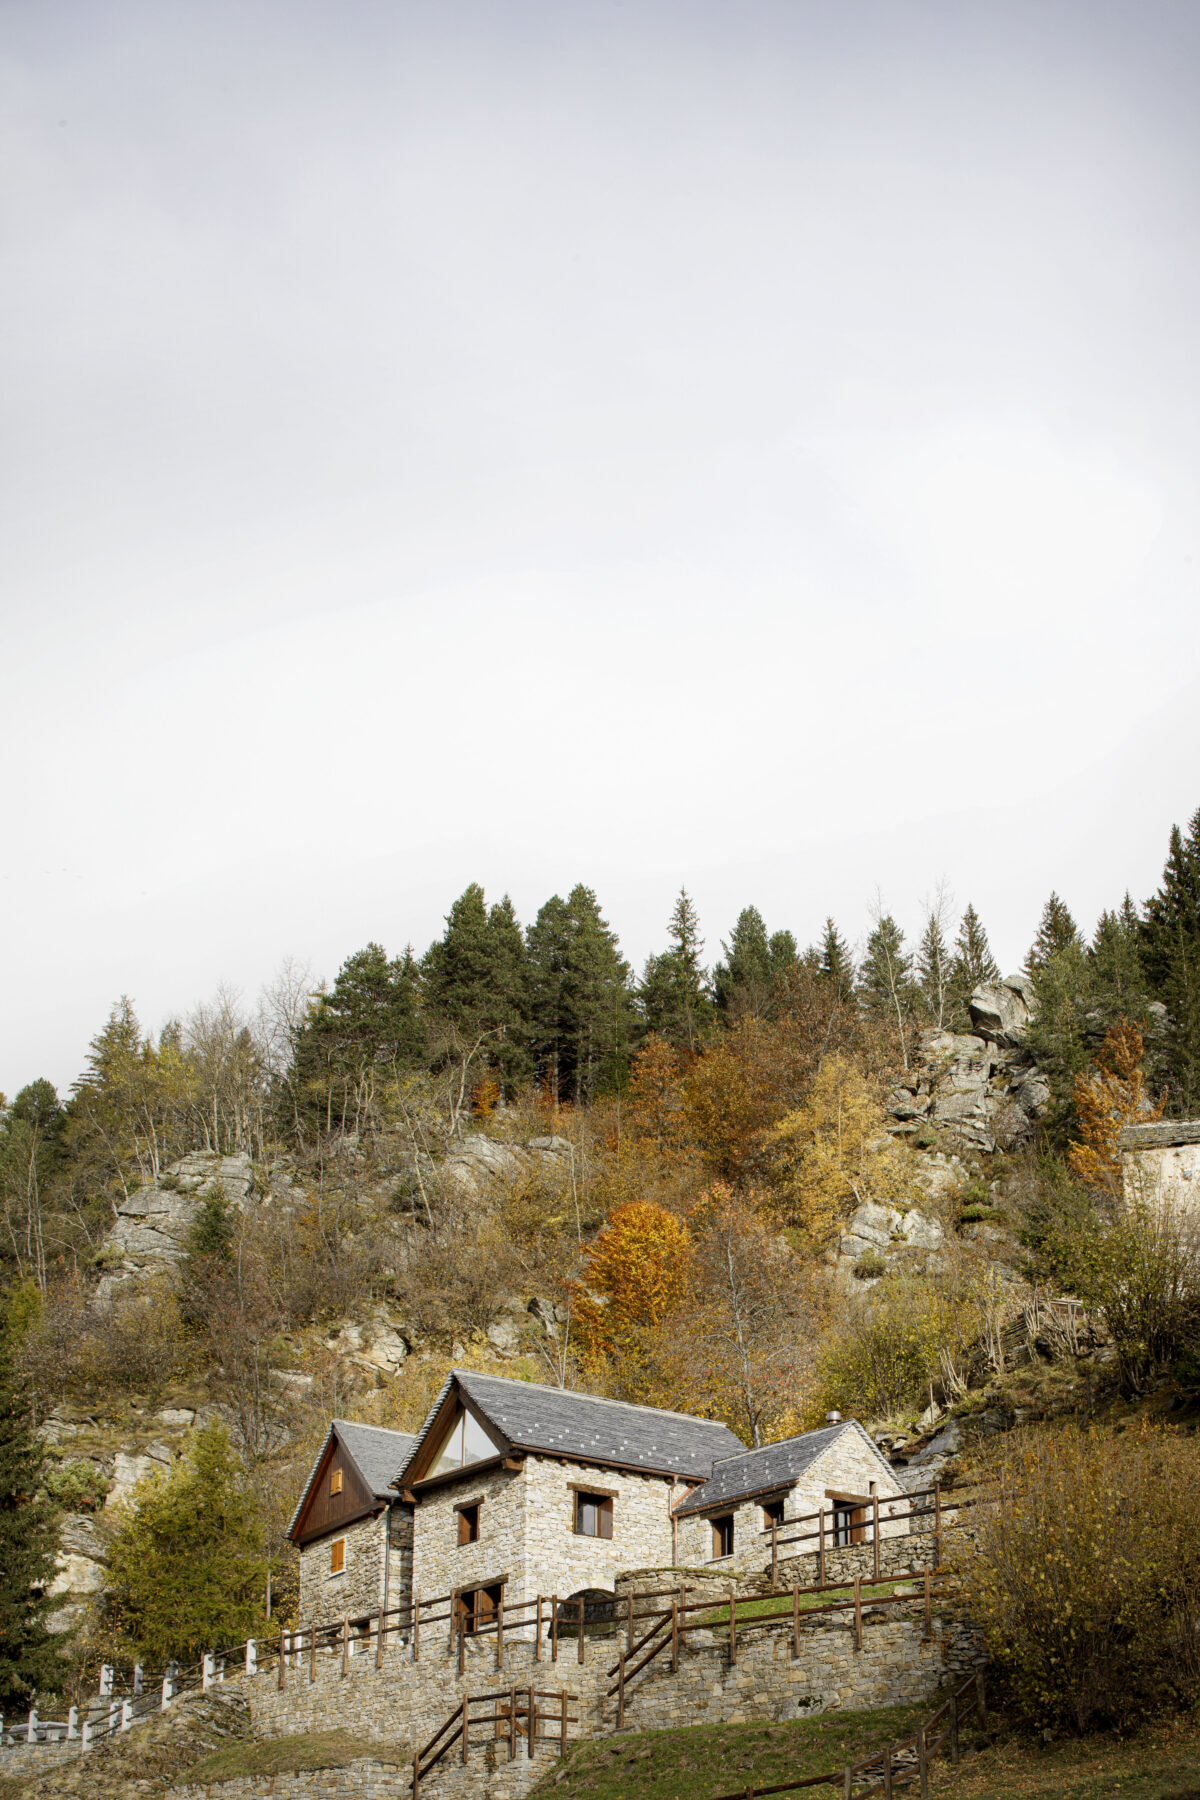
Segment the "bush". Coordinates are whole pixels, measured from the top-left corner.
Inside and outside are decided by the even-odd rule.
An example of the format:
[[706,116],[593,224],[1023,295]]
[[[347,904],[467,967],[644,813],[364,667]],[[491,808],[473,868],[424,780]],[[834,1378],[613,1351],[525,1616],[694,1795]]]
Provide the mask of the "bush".
[[887,1261],[876,1248],[868,1248],[859,1257],[853,1267],[854,1275],[861,1280],[871,1280],[880,1278],[887,1273]]
[[867,1421],[894,1417],[915,1401],[927,1399],[931,1382],[945,1387],[983,1326],[981,1310],[971,1296],[957,1295],[930,1280],[894,1275],[881,1282],[866,1302],[857,1303],[844,1325],[827,1340],[819,1356],[817,1417],[832,1407]]
[[1200,1483],[1200,1443],[1149,1427],[1128,1435],[1072,1429],[1016,1435],[991,1460],[995,1499],[975,1513],[976,1551],[963,1566],[967,1612],[980,1625],[1014,1710],[1026,1727],[1083,1732],[1101,1726],[1128,1726],[1165,1705],[1188,1707],[1200,1698],[1200,1517],[1194,1499]]
[[111,1482],[95,1464],[83,1459],[74,1459],[64,1464],[48,1466],[45,1475],[45,1487],[51,1498],[56,1504],[69,1511],[95,1511],[101,1506],[111,1487]]

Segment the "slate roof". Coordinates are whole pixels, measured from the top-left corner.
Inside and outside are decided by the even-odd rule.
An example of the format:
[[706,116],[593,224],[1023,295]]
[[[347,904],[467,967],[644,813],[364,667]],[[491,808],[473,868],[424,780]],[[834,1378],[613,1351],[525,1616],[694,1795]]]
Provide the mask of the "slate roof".
[[717,1458],[745,1451],[739,1439],[724,1425],[686,1415],[469,1371],[455,1371],[443,1386],[407,1460],[412,1463],[452,1385],[457,1385],[485,1420],[490,1422],[511,1448],[663,1474],[705,1479]]
[[800,1479],[817,1460],[847,1432],[857,1433],[868,1446],[889,1477],[895,1481],[895,1473],[859,1421],[851,1419],[718,1461],[706,1483],[675,1509],[679,1517],[705,1512],[721,1504],[733,1506],[749,1496],[791,1486]]
[[1138,1150],[1177,1146],[1200,1142],[1200,1120],[1175,1120],[1128,1126],[1119,1133],[1118,1144],[1121,1149]]
[[309,1495],[332,1436],[336,1433],[365,1483],[378,1501],[394,1501],[396,1496],[390,1485],[399,1469],[408,1459],[415,1441],[413,1435],[348,1421],[335,1419],[331,1422],[300,1496],[285,1535],[289,1536],[295,1528]]

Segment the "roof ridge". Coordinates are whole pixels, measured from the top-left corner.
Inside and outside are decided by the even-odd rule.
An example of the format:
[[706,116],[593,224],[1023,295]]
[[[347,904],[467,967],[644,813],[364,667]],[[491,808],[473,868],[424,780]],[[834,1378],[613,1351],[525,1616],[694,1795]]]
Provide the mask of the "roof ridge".
[[568,1399],[592,1401],[597,1404],[648,1413],[658,1417],[676,1418],[695,1425],[711,1426],[716,1429],[731,1430],[721,1421],[639,1403],[526,1381],[516,1378],[499,1376],[483,1371],[458,1370],[451,1372],[457,1377],[469,1376],[502,1383],[525,1390],[539,1391]]
[[714,1458],[714,1467],[737,1460],[764,1454],[777,1449],[786,1444],[798,1442],[802,1439],[816,1437],[828,1431],[840,1431],[851,1425],[859,1423],[854,1418],[842,1421],[835,1425],[827,1425],[813,1428],[807,1432],[788,1434],[790,1436],[757,1446],[753,1446],[725,1457]]

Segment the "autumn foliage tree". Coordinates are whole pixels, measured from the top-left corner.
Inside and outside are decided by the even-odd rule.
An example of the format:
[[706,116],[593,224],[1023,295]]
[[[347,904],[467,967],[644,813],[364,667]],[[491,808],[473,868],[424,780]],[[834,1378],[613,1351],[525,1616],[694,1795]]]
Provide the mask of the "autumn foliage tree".
[[876,1088],[847,1056],[837,1054],[826,1057],[803,1104],[786,1114],[764,1135],[772,1204],[784,1222],[803,1231],[814,1243],[827,1239],[844,1216],[867,1200],[885,1198],[892,1200],[916,1197],[906,1155],[887,1137],[885,1112]]
[[639,1200],[617,1207],[602,1230],[586,1250],[582,1275],[571,1287],[573,1311],[588,1362],[594,1366],[607,1362],[625,1365],[627,1381],[636,1382],[638,1370],[645,1366],[647,1335],[678,1308],[687,1290],[693,1245],[688,1225],[674,1213],[651,1201]]
[[1155,1121],[1162,1116],[1166,1095],[1155,1101],[1148,1096],[1142,1062],[1145,1046],[1140,1029],[1124,1016],[1110,1028],[1091,1068],[1076,1079],[1073,1093],[1078,1136],[1068,1147],[1067,1160],[1072,1171],[1088,1189],[1120,1197],[1122,1180],[1119,1134],[1130,1123]]

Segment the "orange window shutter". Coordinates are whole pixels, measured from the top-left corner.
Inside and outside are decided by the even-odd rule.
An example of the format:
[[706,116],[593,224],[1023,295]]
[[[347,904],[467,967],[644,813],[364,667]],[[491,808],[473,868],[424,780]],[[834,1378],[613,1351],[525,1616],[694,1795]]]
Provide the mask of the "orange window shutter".
[[338,1538],[333,1541],[331,1548],[331,1573],[338,1573],[343,1572],[345,1565],[345,1538]]
[[331,1472],[330,1481],[330,1495],[335,1496],[341,1494],[343,1489],[343,1472],[340,1468],[336,1468]]

